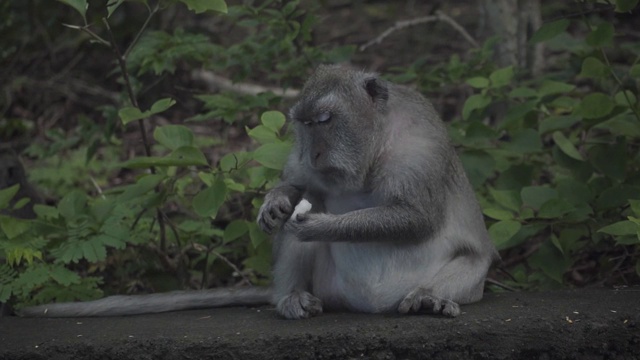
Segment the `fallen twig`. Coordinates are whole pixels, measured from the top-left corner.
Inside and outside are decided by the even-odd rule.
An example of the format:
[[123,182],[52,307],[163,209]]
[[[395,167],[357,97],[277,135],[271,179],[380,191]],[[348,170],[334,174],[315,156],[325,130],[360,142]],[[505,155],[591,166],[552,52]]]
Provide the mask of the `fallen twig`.
[[287,88],[287,89],[276,87],[271,87],[247,83],[234,83],[230,80],[224,77],[217,75],[210,71],[204,70],[194,70],[192,73],[192,77],[206,83],[210,88],[228,91],[246,95],[255,95],[270,91],[279,96],[286,98],[293,98],[297,97],[299,93],[298,89]]
[[449,16],[438,10],[435,15],[426,16],[409,20],[399,21],[379,35],[379,36],[359,47],[359,51],[363,51],[369,47],[380,43],[387,37],[394,32],[407,27],[438,21],[440,21],[447,23],[463,36],[473,47],[479,47],[478,43],[465,29]]

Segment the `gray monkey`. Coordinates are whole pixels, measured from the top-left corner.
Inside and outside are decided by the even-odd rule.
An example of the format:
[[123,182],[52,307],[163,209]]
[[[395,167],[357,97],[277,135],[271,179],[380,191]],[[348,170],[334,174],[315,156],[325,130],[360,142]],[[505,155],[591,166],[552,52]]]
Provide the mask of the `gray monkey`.
[[[289,116],[295,131],[295,143],[284,170],[281,183],[268,193],[258,215],[258,225],[268,233],[278,230],[274,239],[273,288],[221,289],[136,296],[114,296],[91,302],[45,305],[24,309],[21,314],[32,316],[99,316],[124,315],[216,306],[272,303],[283,318],[298,319],[321,314],[325,309],[375,313],[384,312],[414,313],[423,311],[454,317],[460,314],[460,305],[482,299],[485,278],[489,267],[498,255],[487,233],[478,203],[454,149],[448,139],[445,127],[430,103],[414,90],[382,80],[378,75],[341,66],[331,65],[319,67],[306,83],[296,104],[291,108]],[[303,198],[311,204],[311,212],[291,216],[296,206]]]

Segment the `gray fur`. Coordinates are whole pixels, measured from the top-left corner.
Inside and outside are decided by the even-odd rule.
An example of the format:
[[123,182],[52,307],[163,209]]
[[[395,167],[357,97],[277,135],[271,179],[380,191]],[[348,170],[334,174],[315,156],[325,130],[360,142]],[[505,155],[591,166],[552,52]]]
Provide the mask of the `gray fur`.
[[[398,311],[402,313],[425,311],[456,317],[460,312],[459,305],[481,300],[487,270],[498,255],[488,236],[477,201],[441,121],[429,102],[413,90],[381,80],[374,74],[337,66],[321,66],[308,81],[290,113],[296,136],[296,143],[283,174],[282,183],[267,195],[257,221],[268,232],[280,227],[274,242],[274,292],[272,301],[284,318],[304,318],[320,313],[322,308],[369,312]],[[313,204],[311,212],[287,221],[298,199],[303,197]]]
[[194,291],[178,291],[163,293],[130,296],[116,295],[93,301],[73,303],[64,303],[43,305],[25,308],[18,312],[19,316],[38,317],[90,317],[131,315],[147,313],[155,313],[180,310],[219,307],[237,305],[248,305],[265,304],[269,302],[271,295],[270,289],[258,287],[249,287],[245,288],[229,288]]

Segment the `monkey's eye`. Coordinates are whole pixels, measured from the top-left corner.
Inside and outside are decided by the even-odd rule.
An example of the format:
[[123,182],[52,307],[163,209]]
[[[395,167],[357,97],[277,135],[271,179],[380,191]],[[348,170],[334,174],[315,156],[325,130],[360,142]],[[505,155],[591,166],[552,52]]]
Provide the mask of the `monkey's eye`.
[[329,112],[324,112],[316,116],[315,121],[319,123],[323,123],[329,121],[331,118],[331,113]]

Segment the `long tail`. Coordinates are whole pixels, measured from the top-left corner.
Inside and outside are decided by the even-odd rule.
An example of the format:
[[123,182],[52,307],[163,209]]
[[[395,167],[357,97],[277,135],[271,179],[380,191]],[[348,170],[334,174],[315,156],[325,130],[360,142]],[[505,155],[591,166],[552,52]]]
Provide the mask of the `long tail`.
[[224,288],[194,291],[180,291],[143,295],[116,295],[93,301],[69,303],[48,304],[25,308],[17,312],[19,316],[34,317],[97,317],[131,315],[193,309],[230,306],[255,305],[269,304],[271,297],[271,289],[262,287],[248,287],[244,288]]

